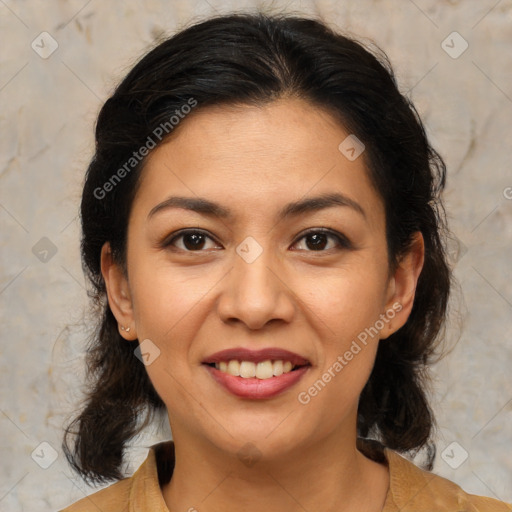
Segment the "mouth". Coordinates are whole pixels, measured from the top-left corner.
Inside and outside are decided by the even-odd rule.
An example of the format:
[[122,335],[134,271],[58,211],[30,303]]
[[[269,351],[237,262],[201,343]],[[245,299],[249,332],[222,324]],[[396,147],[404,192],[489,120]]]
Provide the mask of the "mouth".
[[243,348],[229,349],[218,352],[208,357],[203,363],[222,372],[236,377],[247,378],[267,379],[280,376],[280,375],[294,371],[305,366],[310,366],[310,362],[305,358],[295,353],[283,349],[275,348],[268,348],[255,351]]
[[273,348],[256,351],[245,349],[230,349],[215,353],[204,360],[203,364],[215,380],[231,393],[239,397],[255,399],[270,398],[284,391],[296,383],[306,372],[311,365],[310,361],[299,355],[282,349]]
[[244,360],[240,361],[234,359],[227,361],[222,361],[218,363],[210,363],[207,365],[222,372],[236,377],[240,377],[245,379],[252,378],[263,380],[279,376],[309,365],[294,365],[291,361],[277,360],[267,360],[256,363]]

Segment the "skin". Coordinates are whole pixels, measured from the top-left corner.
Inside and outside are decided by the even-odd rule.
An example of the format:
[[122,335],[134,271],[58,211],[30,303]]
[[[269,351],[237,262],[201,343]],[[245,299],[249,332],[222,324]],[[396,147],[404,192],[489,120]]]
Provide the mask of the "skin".
[[[389,484],[388,468],[365,457],[356,448],[356,418],[358,398],[372,370],[378,344],[404,324],[412,308],[417,280],[423,264],[424,245],[420,233],[394,273],[388,272],[384,204],[368,178],[364,155],[350,162],[337,148],[349,133],[325,111],[302,100],[287,97],[263,106],[227,106],[198,109],[181,123],[170,139],[149,154],[128,222],[127,277],[112,259],[108,242],[102,249],[102,270],[107,286],[109,304],[120,325],[130,327],[130,332],[119,330],[126,339],[152,340],[161,353],[146,369],[153,384],[166,405],[176,447],[176,464],[172,480],[161,490],[169,510],[221,511],[239,509],[246,511],[332,511],[377,511],[382,510]],[[296,352],[309,360],[312,365],[298,384],[269,400],[252,400],[235,397],[214,381],[201,362],[216,351],[235,347],[260,348],[277,347]],[[298,393],[307,390],[348,349],[354,339],[397,302],[402,307],[374,338],[306,405],[297,401]],[[333,191],[346,195],[361,206],[365,215],[348,206],[334,206],[277,221],[277,212],[287,203]],[[179,208],[164,209],[148,219],[148,212],[171,195],[206,198],[232,210],[232,218],[222,219]],[[328,235],[318,251],[304,230],[325,227],[348,237],[351,246],[345,247]],[[198,251],[188,237],[181,237],[165,248],[159,243],[183,228],[198,228],[209,236]],[[254,238],[264,251],[250,264],[236,253],[236,248],[248,235]],[[236,453],[249,442],[259,457],[254,465],[245,465]]]

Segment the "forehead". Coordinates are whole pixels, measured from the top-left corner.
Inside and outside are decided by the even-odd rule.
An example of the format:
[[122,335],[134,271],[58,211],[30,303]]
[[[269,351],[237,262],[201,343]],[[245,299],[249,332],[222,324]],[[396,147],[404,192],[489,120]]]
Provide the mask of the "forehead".
[[233,208],[252,208],[259,214],[263,214],[262,208],[279,208],[284,204],[311,195],[339,192],[357,201],[365,210],[378,215],[383,212],[380,196],[374,190],[368,175],[364,153],[353,161],[338,148],[351,134],[326,111],[303,100],[287,98],[260,106],[232,105],[199,108],[183,120],[168,140],[154,149],[147,159],[141,178],[141,185],[136,199],[148,211],[171,194],[207,197],[218,203],[228,204]]

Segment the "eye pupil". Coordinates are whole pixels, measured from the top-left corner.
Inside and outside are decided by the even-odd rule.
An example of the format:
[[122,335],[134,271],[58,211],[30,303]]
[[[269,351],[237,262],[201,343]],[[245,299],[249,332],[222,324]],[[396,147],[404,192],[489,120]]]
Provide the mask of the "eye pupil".
[[319,233],[315,233],[308,236],[308,240],[313,240],[312,247],[311,247],[309,243],[307,244],[309,248],[313,248],[313,250],[317,250],[325,248],[327,236],[324,234]]
[[[187,249],[201,249],[204,244],[204,235],[195,233],[191,233],[183,235],[183,240],[184,244]],[[191,240],[191,243],[187,243],[190,242]]]

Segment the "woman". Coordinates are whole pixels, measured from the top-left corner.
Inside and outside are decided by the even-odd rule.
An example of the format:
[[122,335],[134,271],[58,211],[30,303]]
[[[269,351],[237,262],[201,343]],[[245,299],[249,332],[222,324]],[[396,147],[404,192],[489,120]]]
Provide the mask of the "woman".
[[[457,485],[419,468],[398,454],[426,452],[426,469],[431,469],[435,452],[432,441],[434,420],[425,392],[426,373],[445,321],[451,276],[443,246],[446,227],[440,195],[445,183],[445,165],[431,147],[414,107],[399,92],[385,55],[377,57],[355,42],[310,19],[259,15],[225,15],[194,25],[158,45],[132,69],[100,111],[96,129],[96,153],[88,169],[81,205],[83,262],[103,314],[88,354],[92,383],[84,408],[69,428],[63,445],[71,465],[89,482],[120,481],[68,507],[65,511],[291,510],[397,511],[512,510],[505,503],[464,493]],[[147,459],[132,477],[123,479],[122,467],[125,444],[146,426],[155,411],[166,409],[174,439],[151,447]]]

